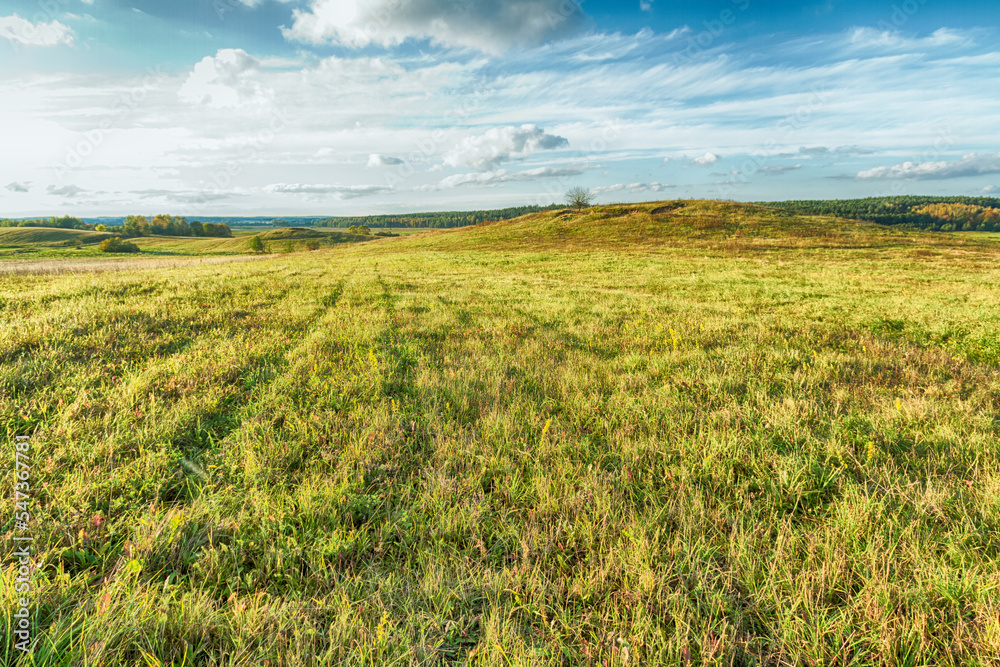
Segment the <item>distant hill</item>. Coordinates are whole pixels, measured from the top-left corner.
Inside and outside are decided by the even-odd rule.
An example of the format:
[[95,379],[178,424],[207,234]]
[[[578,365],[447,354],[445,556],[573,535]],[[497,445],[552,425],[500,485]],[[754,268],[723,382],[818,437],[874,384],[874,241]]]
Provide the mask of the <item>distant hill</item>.
[[21,246],[29,244],[44,245],[56,245],[71,244],[78,240],[86,245],[99,243],[112,235],[105,233],[80,230],[38,227],[10,227],[8,228],[0,228],[0,246]]

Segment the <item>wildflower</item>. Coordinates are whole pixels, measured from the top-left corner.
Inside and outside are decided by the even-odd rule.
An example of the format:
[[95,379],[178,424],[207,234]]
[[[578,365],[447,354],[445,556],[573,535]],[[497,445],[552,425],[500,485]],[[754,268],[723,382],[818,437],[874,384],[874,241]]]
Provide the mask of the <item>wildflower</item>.
[[548,418],[545,424],[541,435],[540,442],[545,440],[547,434],[550,428],[552,423],[552,419]]

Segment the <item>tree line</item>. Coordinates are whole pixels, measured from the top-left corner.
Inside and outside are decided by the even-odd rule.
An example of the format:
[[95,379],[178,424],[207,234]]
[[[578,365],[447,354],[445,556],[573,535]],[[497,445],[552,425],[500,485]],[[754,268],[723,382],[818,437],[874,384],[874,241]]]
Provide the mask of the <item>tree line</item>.
[[831,215],[851,219],[863,220],[886,225],[900,225],[927,230],[940,231],[1000,231],[1000,199],[991,197],[966,197],[890,196],[847,200],[800,200],[760,203],[802,214]]
[[122,225],[89,224],[78,218],[70,216],[43,218],[28,220],[14,220],[6,219],[0,220],[0,227],[38,227],[85,230],[110,233],[120,236],[130,238],[146,236],[232,237],[232,232],[228,224],[194,221],[188,221],[185,217],[161,214],[151,217],[131,215],[126,217]]
[[535,206],[521,206],[502,209],[474,211],[421,213],[348,217],[333,217],[317,221],[314,226],[330,228],[345,228],[366,226],[370,228],[450,228],[474,225],[487,221],[506,220],[552,208],[562,208],[558,206],[547,207]]

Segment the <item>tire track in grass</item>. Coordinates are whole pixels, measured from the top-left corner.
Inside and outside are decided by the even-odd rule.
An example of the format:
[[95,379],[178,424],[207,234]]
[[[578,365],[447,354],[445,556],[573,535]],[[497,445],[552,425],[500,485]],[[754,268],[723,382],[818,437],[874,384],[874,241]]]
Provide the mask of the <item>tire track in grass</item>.
[[[195,349],[158,359],[131,373],[125,384],[118,386],[109,399],[140,410],[170,400],[169,391],[176,391],[174,404],[146,415],[126,415],[102,420],[100,414],[90,414],[91,421],[101,423],[111,457],[105,480],[99,480],[90,496],[96,500],[98,513],[126,520],[138,510],[142,522],[127,520],[128,528],[104,540],[103,545],[59,552],[59,536],[73,534],[59,521],[50,522],[53,530],[39,542],[46,545],[48,567],[58,561],[68,574],[79,576],[95,565],[98,578],[110,579],[128,548],[131,556],[144,564],[144,580],[183,582],[203,551],[230,540],[212,512],[213,499],[195,508],[194,504],[204,490],[223,480],[208,466],[199,465],[201,456],[217,450],[252,417],[256,405],[268,397],[304,343],[298,340],[291,346],[282,345],[323,317],[337,302],[346,281],[342,280],[305,317],[277,323],[268,342],[250,341],[250,335],[234,339],[204,334],[192,342]],[[169,470],[175,453],[181,456],[174,478],[158,479],[156,474],[136,495],[123,487],[142,476],[122,474],[115,484],[114,471],[128,472],[119,444],[129,440],[131,459],[139,467]],[[67,614],[79,621],[92,611],[92,587],[76,587],[76,597],[83,593],[82,605],[68,598],[62,600],[63,618],[52,617],[46,627],[61,628]],[[121,499],[120,512],[109,512],[111,496]],[[40,628],[40,639],[46,640],[46,628]],[[263,321],[258,330],[267,330],[269,321]],[[108,506],[101,504],[107,490]]]

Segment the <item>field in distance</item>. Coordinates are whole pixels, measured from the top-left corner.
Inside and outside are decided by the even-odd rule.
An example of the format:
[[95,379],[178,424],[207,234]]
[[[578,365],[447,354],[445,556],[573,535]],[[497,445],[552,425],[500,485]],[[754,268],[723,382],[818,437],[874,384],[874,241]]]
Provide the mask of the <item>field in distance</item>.
[[[141,257],[178,257],[231,256],[251,254],[250,239],[258,235],[265,244],[265,253],[286,253],[307,251],[311,241],[320,248],[342,244],[369,241],[376,237],[353,234],[345,230],[305,228],[236,228],[232,238],[159,236],[150,236],[125,239],[139,246]],[[107,259],[116,257],[100,251],[101,241],[116,236],[110,233],[69,229],[25,227],[0,228],[0,265],[9,260],[91,260],[96,258]],[[372,235],[403,232],[410,234],[424,230],[377,230],[371,230]]]
[[[0,275],[0,407],[7,439],[33,432],[31,468],[36,664],[343,665],[996,665],[1000,660],[1000,253],[996,236],[918,233],[743,204],[683,201],[546,211],[506,222],[282,255],[259,261],[82,276]],[[15,588],[3,586],[0,664],[21,664],[11,641]],[[13,484],[0,492],[13,508]]]

